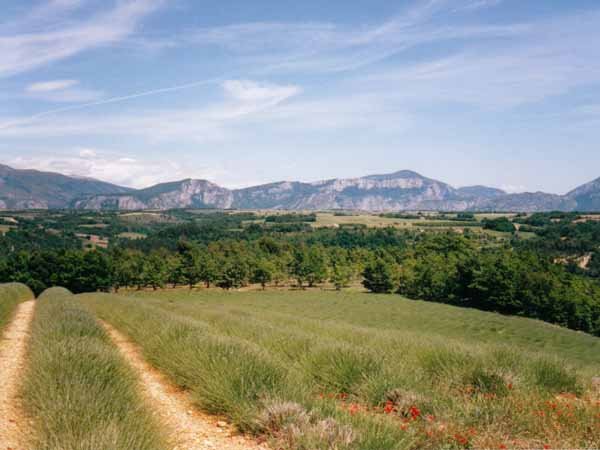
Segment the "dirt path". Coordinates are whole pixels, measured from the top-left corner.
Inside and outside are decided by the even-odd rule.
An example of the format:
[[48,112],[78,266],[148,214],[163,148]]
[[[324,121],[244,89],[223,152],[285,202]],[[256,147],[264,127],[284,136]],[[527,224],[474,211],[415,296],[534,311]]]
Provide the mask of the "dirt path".
[[35,306],[35,301],[31,300],[20,304],[17,309],[14,319],[8,326],[3,334],[0,343],[0,449],[5,450],[9,449],[18,450],[24,449],[24,439],[27,435],[26,431],[23,429],[27,422],[22,415],[18,397],[19,383],[22,378],[22,373],[25,364],[26,348]]
[[232,427],[216,418],[204,414],[198,411],[193,405],[187,394],[169,382],[166,377],[147,363],[144,359],[138,347],[112,326],[103,322],[107,331],[126,359],[138,374],[143,392],[161,421],[170,428],[173,450],[266,450],[268,448],[242,436],[236,435]]

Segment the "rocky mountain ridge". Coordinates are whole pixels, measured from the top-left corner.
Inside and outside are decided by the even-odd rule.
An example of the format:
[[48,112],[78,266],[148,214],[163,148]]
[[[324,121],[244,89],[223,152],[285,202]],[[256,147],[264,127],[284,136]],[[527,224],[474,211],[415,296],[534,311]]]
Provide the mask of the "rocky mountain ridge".
[[128,210],[192,208],[309,210],[327,210],[336,209],[369,211],[428,210],[459,211],[471,210],[490,211],[524,211],[571,210],[600,211],[600,178],[584,185],[564,195],[549,194],[540,192],[531,193],[509,194],[499,189],[482,186],[472,186],[457,188],[443,182],[425,177],[415,172],[406,170],[392,173],[345,179],[332,179],[315,182],[284,181],[234,190],[224,188],[206,180],[185,179],[137,190],[113,185],[96,180],[70,177],[53,173],[13,169],[6,166],[0,166],[0,209],[56,208]]

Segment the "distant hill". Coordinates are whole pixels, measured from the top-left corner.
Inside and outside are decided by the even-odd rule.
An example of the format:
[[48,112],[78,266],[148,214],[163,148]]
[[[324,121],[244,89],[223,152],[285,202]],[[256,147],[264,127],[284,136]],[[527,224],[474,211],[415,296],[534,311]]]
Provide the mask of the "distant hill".
[[568,193],[566,197],[577,204],[578,209],[589,211],[600,211],[600,178],[595,179],[595,180],[581,186]]
[[45,209],[64,208],[69,206],[73,200],[85,195],[113,194],[129,192],[133,190],[97,180],[88,178],[71,177],[55,173],[32,170],[19,170],[0,164],[0,208],[19,209]]
[[227,189],[205,180],[189,179],[162,184],[139,190],[122,187],[92,179],[70,177],[59,174],[29,170],[18,170],[0,165],[0,208],[24,209],[40,208],[111,209],[117,210],[168,209],[181,208],[323,210],[339,209],[373,211],[408,210],[432,210],[455,211],[475,210],[488,211],[526,211],[571,210],[600,211],[600,178],[563,195],[549,194],[540,192],[532,193],[509,194],[499,189],[483,186],[472,186],[457,188],[408,170],[348,179],[332,179],[309,183],[294,181],[285,181],[234,190]]

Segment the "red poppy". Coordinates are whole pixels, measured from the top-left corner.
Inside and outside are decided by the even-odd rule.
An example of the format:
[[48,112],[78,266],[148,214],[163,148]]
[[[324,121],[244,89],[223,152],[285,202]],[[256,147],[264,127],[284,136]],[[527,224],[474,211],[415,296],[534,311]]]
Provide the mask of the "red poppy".
[[463,445],[467,445],[469,441],[468,438],[458,433],[457,432],[454,436],[454,438],[459,444]]
[[415,420],[420,417],[421,413],[421,411],[415,406],[411,406],[409,410],[411,416],[413,420]]

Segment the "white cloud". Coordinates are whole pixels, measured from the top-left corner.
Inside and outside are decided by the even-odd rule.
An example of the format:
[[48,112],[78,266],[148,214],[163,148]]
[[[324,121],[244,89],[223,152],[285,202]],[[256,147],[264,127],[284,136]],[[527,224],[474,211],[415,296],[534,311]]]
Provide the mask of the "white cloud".
[[527,187],[523,185],[519,185],[505,184],[500,187],[500,190],[501,189],[508,193],[520,193],[525,192],[527,191]]
[[25,91],[31,93],[48,92],[60,90],[63,90],[79,84],[78,80],[68,79],[70,80],[56,80],[40,82],[33,83],[26,87]]
[[0,136],[5,139],[25,139],[44,140],[55,137],[82,136],[122,136],[140,138],[147,142],[183,142],[210,143],[235,140],[250,133],[255,135],[257,127],[267,127],[271,132],[286,133],[326,132],[344,129],[401,132],[411,125],[411,117],[396,105],[397,98],[393,94],[373,95],[357,92],[351,96],[299,97],[300,87],[250,81],[231,80],[223,84],[224,99],[202,108],[152,110],[125,112],[108,115],[84,114],[71,115],[67,113],[45,117],[39,121],[15,118],[7,118],[0,121],[9,124],[0,128]]
[[66,154],[49,156],[18,157],[6,162],[11,167],[33,169],[62,173],[71,176],[88,177],[110,182],[119,185],[137,188],[147,187],[159,183],[180,179],[191,178],[214,179],[225,174],[222,170],[211,170],[204,168],[195,168],[189,165],[167,159],[148,159],[140,160],[135,158],[124,156],[118,152],[88,149],[89,153],[75,156]]
[[55,80],[33,83],[25,88],[25,92],[28,97],[49,102],[66,103],[79,103],[96,101],[104,97],[103,93],[99,91],[79,87],[79,80],[68,79],[66,80]]
[[301,89],[296,86],[262,83],[246,80],[231,80],[224,83],[222,87],[224,96],[223,100],[202,108],[188,109],[175,109],[136,111],[131,113],[113,114],[109,116],[56,114],[44,116],[38,120],[30,118],[12,118],[0,119],[0,135],[9,138],[23,138],[42,139],[47,137],[112,135],[137,136],[153,142],[162,141],[192,140],[198,142],[209,142],[223,140],[228,134],[228,126],[248,120],[259,113],[280,107],[287,100],[299,94]]
[[[20,25],[20,32],[16,32],[12,29],[0,28],[0,77],[5,77],[26,71],[70,57],[78,53],[100,46],[117,42],[132,34],[140,20],[159,6],[164,0],[133,0],[126,2],[118,2],[115,7],[107,12],[99,13],[84,22],[72,22],[65,26],[57,29],[54,25],[40,30],[34,27],[35,31],[22,31],[30,26],[27,18]],[[63,2],[54,6],[74,6],[76,2]],[[34,24],[35,20],[31,19]]]
[[96,150],[92,149],[81,149],[79,152],[79,156],[82,158],[93,158],[97,156],[97,154]]
[[291,85],[279,85],[264,83],[263,84],[247,80],[228,80],[223,83],[223,88],[227,95],[234,100],[245,102],[256,102],[279,103],[300,93],[301,89],[297,86]]

